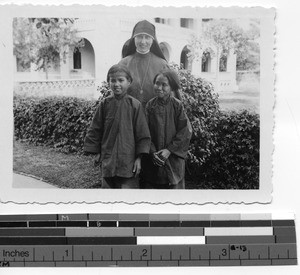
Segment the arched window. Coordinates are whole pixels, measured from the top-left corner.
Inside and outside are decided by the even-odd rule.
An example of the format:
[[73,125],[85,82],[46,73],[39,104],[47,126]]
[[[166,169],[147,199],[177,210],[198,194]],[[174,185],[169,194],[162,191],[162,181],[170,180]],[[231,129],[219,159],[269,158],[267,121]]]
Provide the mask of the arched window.
[[191,63],[189,59],[189,53],[190,51],[186,45],[181,52],[180,63],[183,69],[190,70],[191,70]]
[[73,62],[74,60],[73,67],[75,69],[80,69],[82,74],[86,75],[84,76],[90,75],[90,77],[95,77],[95,54],[93,46],[89,40],[85,38],[83,38],[84,42],[84,46],[82,47],[78,50],[74,50],[73,55]]
[[220,59],[219,66],[219,71],[222,72],[226,72],[227,70],[227,57],[226,55],[222,55]]
[[202,57],[202,64],[201,71],[204,72],[210,72],[211,70],[211,56],[209,51],[204,51]]
[[81,69],[81,53],[79,49],[80,48],[75,48],[73,54],[73,65],[74,69]]

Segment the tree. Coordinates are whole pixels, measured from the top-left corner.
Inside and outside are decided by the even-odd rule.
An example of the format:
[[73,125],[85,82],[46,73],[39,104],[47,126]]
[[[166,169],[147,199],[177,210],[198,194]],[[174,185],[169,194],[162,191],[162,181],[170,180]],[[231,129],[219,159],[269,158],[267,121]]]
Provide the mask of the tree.
[[203,30],[201,34],[197,36],[196,35],[192,36],[190,44],[190,58],[195,59],[202,58],[202,52],[206,53],[209,52],[211,56],[216,56],[217,62],[216,78],[218,83],[219,76],[220,60],[226,58],[232,49],[237,56],[237,63],[245,68],[251,67],[245,65],[252,62],[252,67],[257,67],[257,61],[259,64],[259,59],[252,58],[252,60],[248,62],[251,52],[259,52],[259,47],[255,46],[254,40],[259,37],[259,28],[256,23],[255,27],[253,27],[247,32],[232,19],[223,19],[217,20],[207,20],[203,24]]
[[79,48],[85,45],[84,44],[83,40],[77,36],[77,30],[73,27],[74,19],[66,18],[14,18],[13,23],[13,35],[14,53],[23,65],[30,63],[36,64],[38,70],[42,70],[46,73],[46,77],[48,80],[48,71],[51,66],[57,66],[61,59],[64,63],[66,60],[67,54],[70,47]]
[[246,44],[237,54],[237,70],[247,71],[248,70],[259,70],[260,62],[260,48],[258,43],[257,42],[260,36],[260,31],[259,27],[260,23],[258,19],[250,19],[250,27],[245,33],[248,39]]

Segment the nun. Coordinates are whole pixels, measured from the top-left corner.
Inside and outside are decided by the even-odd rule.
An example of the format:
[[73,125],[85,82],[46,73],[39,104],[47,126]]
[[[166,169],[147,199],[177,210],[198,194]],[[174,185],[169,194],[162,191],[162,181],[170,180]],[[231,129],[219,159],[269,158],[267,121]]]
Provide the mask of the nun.
[[139,22],[134,26],[131,38],[127,41],[123,47],[122,52],[123,59],[118,64],[126,66],[129,70],[133,78],[133,82],[128,90],[128,94],[139,100],[142,104],[143,108],[145,108],[147,102],[151,99],[155,97],[155,93],[153,89],[153,79],[162,70],[169,68],[168,64],[160,48],[156,37],[155,26],[146,20],[144,20]]

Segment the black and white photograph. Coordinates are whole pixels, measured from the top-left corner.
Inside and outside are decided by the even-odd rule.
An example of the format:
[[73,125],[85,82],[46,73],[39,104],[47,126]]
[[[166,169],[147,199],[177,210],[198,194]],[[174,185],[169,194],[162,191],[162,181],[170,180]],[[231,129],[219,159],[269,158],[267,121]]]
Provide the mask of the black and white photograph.
[[[11,96],[13,117],[12,134],[13,152],[12,181],[7,188],[12,196],[25,198],[32,195],[31,190],[38,192],[41,196],[34,195],[33,201],[57,200],[68,201],[103,201],[148,202],[201,203],[205,202],[256,201],[266,202],[271,200],[271,170],[274,76],[273,44],[275,10],[262,8],[150,8],[85,6],[81,9],[74,7],[64,7],[60,10],[38,6],[32,10],[22,7],[15,8],[10,23],[11,66],[13,70]],[[72,196],[65,195],[72,188]]]

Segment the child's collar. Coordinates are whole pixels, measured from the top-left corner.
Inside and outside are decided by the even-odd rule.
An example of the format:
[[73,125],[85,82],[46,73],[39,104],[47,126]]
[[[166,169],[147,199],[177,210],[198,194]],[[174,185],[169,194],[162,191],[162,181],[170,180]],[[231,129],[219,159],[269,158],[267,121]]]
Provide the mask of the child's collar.
[[127,92],[124,93],[120,95],[117,95],[113,94],[114,97],[118,100],[120,100],[124,98],[127,94]]

